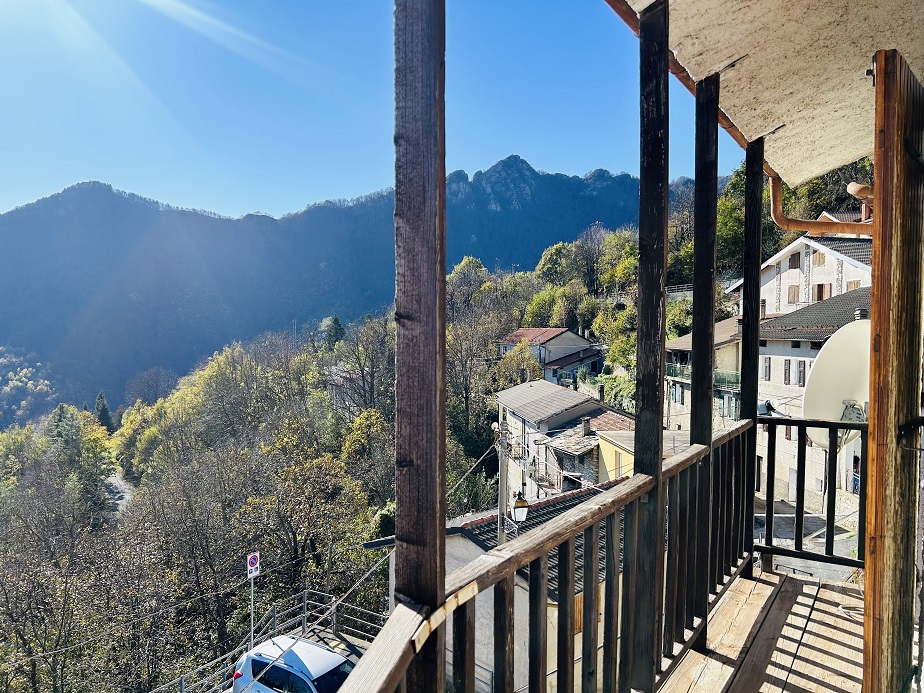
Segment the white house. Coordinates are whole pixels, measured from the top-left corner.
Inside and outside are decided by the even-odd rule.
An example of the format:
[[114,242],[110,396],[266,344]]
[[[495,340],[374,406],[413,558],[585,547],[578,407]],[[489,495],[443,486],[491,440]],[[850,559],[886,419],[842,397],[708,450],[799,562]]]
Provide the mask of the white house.
[[[762,313],[767,315],[793,312],[812,304],[859,288],[871,286],[871,237],[804,236],[789,244],[762,264],[760,277]],[[728,286],[726,293],[738,296],[740,306],[741,279]]]
[[542,380],[534,380],[497,392],[498,422],[506,422],[508,431],[508,489],[513,493],[520,491],[526,499],[541,498],[588,483],[595,483],[607,477],[608,471],[601,471],[598,431],[634,430],[634,421],[631,417],[616,411],[589,395]]
[[[838,329],[856,318],[859,310],[868,313],[870,306],[870,288],[863,287],[766,321],[760,326],[760,378],[758,386],[758,400],[763,410],[775,411],[786,417],[802,418],[802,400],[808,375],[823,343]],[[788,426],[777,432],[775,498],[795,500],[798,444],[797,430]],[[849,512],[856,507],[858,490],[854,481],[860,458],[860,442],[858,438],[839,452],[836,485],[838,491],[838,513]],[[817,447],[809,447],[806,454],[806,508],[819,511],[826,489],[826,469],[827,451]],[[767,426],[761,426],[757,435],[757,478],[763,492],[766,479]]]
[[592,375],[599,373],[603,366],[604,356],[602,349],[592,344],[589,340],[566,328],[521,328],[506,335],[497,342],[499,355],[503,356],[524,340],[529,344],[531,352],[543,368],[544,378],[550,382],[557,383],[564,379],[573,380],[578,369],[584,365]]

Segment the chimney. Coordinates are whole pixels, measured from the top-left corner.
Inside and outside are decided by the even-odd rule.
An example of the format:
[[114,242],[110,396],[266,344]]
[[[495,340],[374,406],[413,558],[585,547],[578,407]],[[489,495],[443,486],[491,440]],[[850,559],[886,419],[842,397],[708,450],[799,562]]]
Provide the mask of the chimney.
[[860,308],[855,311],[854,316],[855,314],[855,320],[862,320],[869,319],[869,310],[864,308]]
[[766,299],[761,299],[760,302],[760,319],[762,320],[766,318]]
[[581,418],[582,428],[582,436],[589,436],[591,432],[590,424],[591,422],[591,417],[587,416]]
[[738,334],[742,334],[743,332],[743,317],[738,317],[736,323],[737,321],[737,330]]

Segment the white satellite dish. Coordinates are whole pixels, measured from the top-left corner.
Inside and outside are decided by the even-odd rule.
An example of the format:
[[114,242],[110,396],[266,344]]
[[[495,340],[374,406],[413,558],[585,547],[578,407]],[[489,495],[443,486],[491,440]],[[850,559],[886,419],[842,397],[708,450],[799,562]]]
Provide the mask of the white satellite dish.
[[[851,322],[837,330],[821,348],[810,371],[805,387],[803,398],[803,418],[820,420],[862,422],[868,418],[871,322],[864,319]],[[825,449],[829,447],[829,432],[825,429],[813,428],[807,430],[807,434],[814,444]],[[847,431],[839,437],[839,449],[859,435],[859,431]]]

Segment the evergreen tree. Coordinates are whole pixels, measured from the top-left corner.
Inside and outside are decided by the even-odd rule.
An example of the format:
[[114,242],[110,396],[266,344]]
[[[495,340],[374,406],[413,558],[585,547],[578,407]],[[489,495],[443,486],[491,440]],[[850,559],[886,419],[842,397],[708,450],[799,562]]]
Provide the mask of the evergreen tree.
[[323,336],[325,346],[328,350],[332,350],[336,344],[344,338],[345,334],[345,330],[339,317],[335,314],[324,319],[320,325],[320,330]]
[[100,391],[97,396],[96,400],[95,411],[96,417],[101,425],[106,428],[109,433],[113,433],[116,428],[104,392]]

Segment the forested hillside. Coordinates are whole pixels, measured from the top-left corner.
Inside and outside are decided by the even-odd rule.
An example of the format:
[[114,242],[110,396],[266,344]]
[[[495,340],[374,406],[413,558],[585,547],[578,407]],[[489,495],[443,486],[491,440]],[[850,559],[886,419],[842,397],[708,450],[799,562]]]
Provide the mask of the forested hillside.
[[[343,594],[384,554],[361,548],[364,540],[392,534],[394,507],[394,324],[387,308],[349,323],[336,316],[246,340],[230,340],[175,385],[167,373],[154,371],[134,384],[138,399],[114,422],[102,396],[92,412],[61,403],[49,415],[0,431],[0,689],[8,693],[112,691],[143,693],[234,647],[247,634],[249,603],[243,568],[246,552],[260,549],[265,570],[258,583],[258,610],[307,587]],[[473,256],[461,258],[447,274],[447,516],[497,506],[490,422],[497,415],[493,392],[542,373],[524,343],[498,359],[494,340],[519,326],[560,326],[589,330],[608,348],[608,372],[596,379],[613,405],[632,407],[634,366],[636,316],[647,307],[637,304],[638,244],[635,227],[591,224],[574,241],[549,244],[529,269],[495,270]],[[724,275],[737,273],[742,235],[742,172],[733,175],[719,201],[719,263]],[[670,278],[679,284],[690,280],[692,212],[684,186],[677,189],[669,223]],[[823,179],[786,194],[789,211],[807,216],[848,203],[833,180]],[[58,399],[25,356],[0,352],[12,369],[5,390],[32,393],[52,406]],[[383,565],[349,599],[372,610],[387,609],[387,572]],[[690,301],[668,303],[667,324],[672,337],[690,331]],[[765,254],[789,240],[765,222]],[[153,218],[164,210],[104,191],[96,191],[115,204],[148,205]],[[124,289],[161,286],[126,277]],[[139,239],[142,248],[156,253],[155,241]],[[857,179],[869,168],[859,167],[849,173]],[[369,202],[389,207],[385,195]],[[79,290],[94,293],[91,279]],[[255,288],[255,276],[240,279]]]
[[[394,289],[393,193],[387,190],[350,201],[323,202],[279,219],[256,214],[234,219],[170,207],[95,183],[85,183],[0,216],[0,246],[7,261],[0,280],[0,346],[24,360],[66,400],[79,405],[104,389],[115,406],[122,403],[127,382],[138,373],[158,366],[181,374],[233,339],[250,339],[267,330],[288,330],[335,313],[351,320],[390,304]],[[596,171],[583,178],[537,172],[519,157],[511,157],[470,178],[461,170],[448,176],[448,262],[450,266],[469,254],[490,267],[533,267],[545,248],[558,241],[570,241],[594,221],[612,228],[636,222],[638,180],[628,175]],[[25,420],[14,410],[31,410],[20,401],[0,403],[0,423]]]

